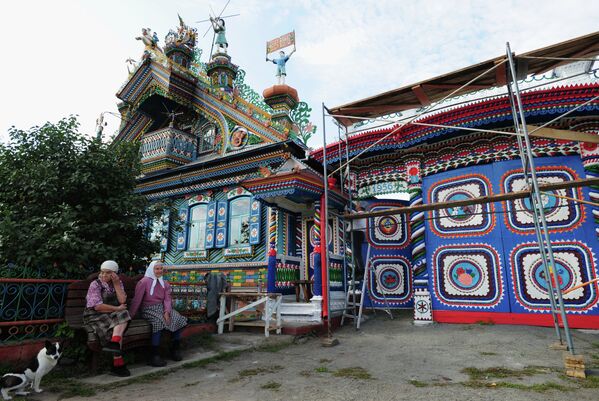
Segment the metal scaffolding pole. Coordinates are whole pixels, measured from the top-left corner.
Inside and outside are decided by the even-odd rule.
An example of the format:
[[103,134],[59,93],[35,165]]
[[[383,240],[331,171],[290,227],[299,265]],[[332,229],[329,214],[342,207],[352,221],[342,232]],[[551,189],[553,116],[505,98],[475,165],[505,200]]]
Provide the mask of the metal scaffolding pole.
[[[530,195],[533,218],[540,252],[544,265],[547,280],[551,311],[559,340],[562,341],[557,316],[558,311],[556,308],[555,295],[557,295],[557,302],[564,327],[564,331],[569,352],[574,356],[574,348],[563,300],[561,288],[557,279],[555,287],[553,285],[554,281],[555,261],[552,249],[536,173],[534,160],[521,97],[516,76],[516,69],[509,43],[506,43],[506,50],[510,72],[510,79],[508,83],[508,90],[514,94],[509,98],[512,105],[512,113],[517,132],[523,134],[523,137],[518,137],[518,144],[522,162],[524,179],[530,190]],[[515,96],[515,104],[513,104]]]
[[321,253],[322,267],[323,265],[326,273],[326,290],[327,324],[327,331],[329,339],[332,336],[331,331],[330,306],[330,292],[329,261],[328,252],[329,254],[328,243],[328,228],[328,173],[326,153],[326,120],[325,118],[326,108],[323,102],[322,105],[323,138],[323,177],[324,197],[324,201],[321,207],[321,214],[325,229],[321,234]]

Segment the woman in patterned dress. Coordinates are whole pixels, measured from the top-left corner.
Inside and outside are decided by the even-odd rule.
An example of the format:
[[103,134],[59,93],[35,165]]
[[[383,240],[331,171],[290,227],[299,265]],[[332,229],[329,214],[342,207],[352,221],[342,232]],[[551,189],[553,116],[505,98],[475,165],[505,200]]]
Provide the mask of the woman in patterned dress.
[[153,261],[146,270],[145,276],[137,283],[135,291],[135,295],[130,307],[130,315],[135,316],[139,309],[143,318],[150,321],[152,328],[152,354],[149,364],[152,366],[165,366],[166,362],[161,357],[159,353],[159,347],[162,330],[166,329],[172,332],[171,339],[170,355],[172,360],[179,361],[183,358],[180,353],[180,343],[181,331],[187,324],[187,319],[172,308],[171,288],[168,282],[164,281],[163,276],[163,264],[159,261]]
[[130,374],[124,363],[121,350],[123,335],[131,318],[127,310],[126,295],[123,285],[117,273],[119,268],[115,261],[107,260],[101,264],[99,277],[90,283],[86,299],[86,306],[83,317],[84,324],[92,329],[103,347],[102,350],[113,353],[113,362],[112,373],[118,376],[129,376]]

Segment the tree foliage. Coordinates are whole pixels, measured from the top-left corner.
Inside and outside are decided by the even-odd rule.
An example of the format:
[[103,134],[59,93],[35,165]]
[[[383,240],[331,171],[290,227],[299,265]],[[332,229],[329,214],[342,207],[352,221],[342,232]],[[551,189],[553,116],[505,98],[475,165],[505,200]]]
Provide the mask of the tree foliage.
[[77,119],[71,116],[54,124],[50,123],[24,131],[13,127],[9,130],[10,142],[0,146],[0,266],[14,266],[18,269],[39,272],[45,277],[84,277],[87,272],[98,267],[103,260],[114,258],[122,268],[137,267],[159,247],[148,239],[148,228],[143,222],[152,217],[147,200],[142,196],[134,193],[135,177],[140,173],[139,144],[118,142],[109,145],[90,139],[79,133]]

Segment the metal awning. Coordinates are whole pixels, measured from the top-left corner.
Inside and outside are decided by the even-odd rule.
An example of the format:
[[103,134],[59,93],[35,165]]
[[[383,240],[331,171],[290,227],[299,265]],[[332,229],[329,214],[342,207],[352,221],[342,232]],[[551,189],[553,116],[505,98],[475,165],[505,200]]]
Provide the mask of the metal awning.
[[[438,101],[472,80],[481,74],[506,60],[507,56],[503,55],[468,67],[367,98],[329,109],[331,115],[352,116],[367,118],[372,118],[396,112],[427,106],[433,102]],[[515,56],[515,60],[518,66],[517,74],[519,79],[531,74],[541,74],[558,66],[572,62],[572,59],[593,57],[599,53],[599,31],[590,34]],[[459,91],[456,95],[506,84],[506,69],[504,64],[478,79],[474,83]],[[348,126],[358,121],[347,117],[335,117],[341,124]]]

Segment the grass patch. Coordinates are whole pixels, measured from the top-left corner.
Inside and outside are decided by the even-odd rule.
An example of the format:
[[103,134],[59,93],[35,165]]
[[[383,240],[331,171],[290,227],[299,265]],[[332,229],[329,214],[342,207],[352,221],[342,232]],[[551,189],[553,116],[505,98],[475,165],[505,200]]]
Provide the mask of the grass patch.
[[244,377],[255,376],[261,374],[271,373],[275,373],[283,369],[283,367],[279,365],[272,365],[274,366],[266,367],[260,367],[251,369],[247,369],[243,370],[238,373],[239,377]]
[[538,384],[527,385],[518,383],[502,382],[488,382],[477,380],[473,380],[461,383],[463,386],[473,388],[508,388],[526,391],[543,392],[554,390],[564,392],[573,390],[572,387],[553,382],[537,383]]
[[264,344],[257,347],[256,346],[256,351],[261,352],[268,352],[275,353],[292,345],[292,341],[283,341],[281,342],[276,342]]
[[586,380],[581,380],[581,387],[586,388],[599,388],[599,376],[587,376]]
[[59,394],[59,399],[75,397],[77,396],[82,397],[90,397],[95,395],[98,389],[94,386],[82,383],[72,379],[62,379],[55,381],[47,381],[43,386],[44,390],[50,392],[54,393]]
[[595,342],[591,343],[592,347],[595,348],[599,349],[599,342]]
[[332,362],[332,360],[324,358],[323,358],[319,360],[319,363],[324,364],[324,363],[328,363]]
[[409,380],[409,383],[414,386],[417,387],[426,387],[430,385],[428,383],[417,380]]
[[468,375],[471,381],[475,382],[478,381],[491,378],[525,377],[547,372],[547,369],[536,367],[529,367],[519,370],[501,367],[497,367],[482,369],[471,367],[463,368],[461,372]]
[[300,376],[307,377],[308,377],[312,376],[312,372],[308,370],[303,370],[299,372]]
[[265,389],[274,390],[278,390],[281,386],[281,384],[277,382],[271,381],[268,382],[260,386],[260,388]]
[[485,356],[495,356],[498,354],[494,352],[488,352],[482,351],[484,352],[479,352],[480,355]]
[[333,375],[336,377],[345,377],[355,379],[363,380],[367,380],[374,379],[368,371],[361,367],[351,367],[349,368],[345,368],[337,370]]
[[315,369],[316,372],[321,373],[328,373],[331,371],[325,366],[320,366]]
[[481,320],[474,322],[479,325],[488,326],[494,325],[495,323],[489,320]]

